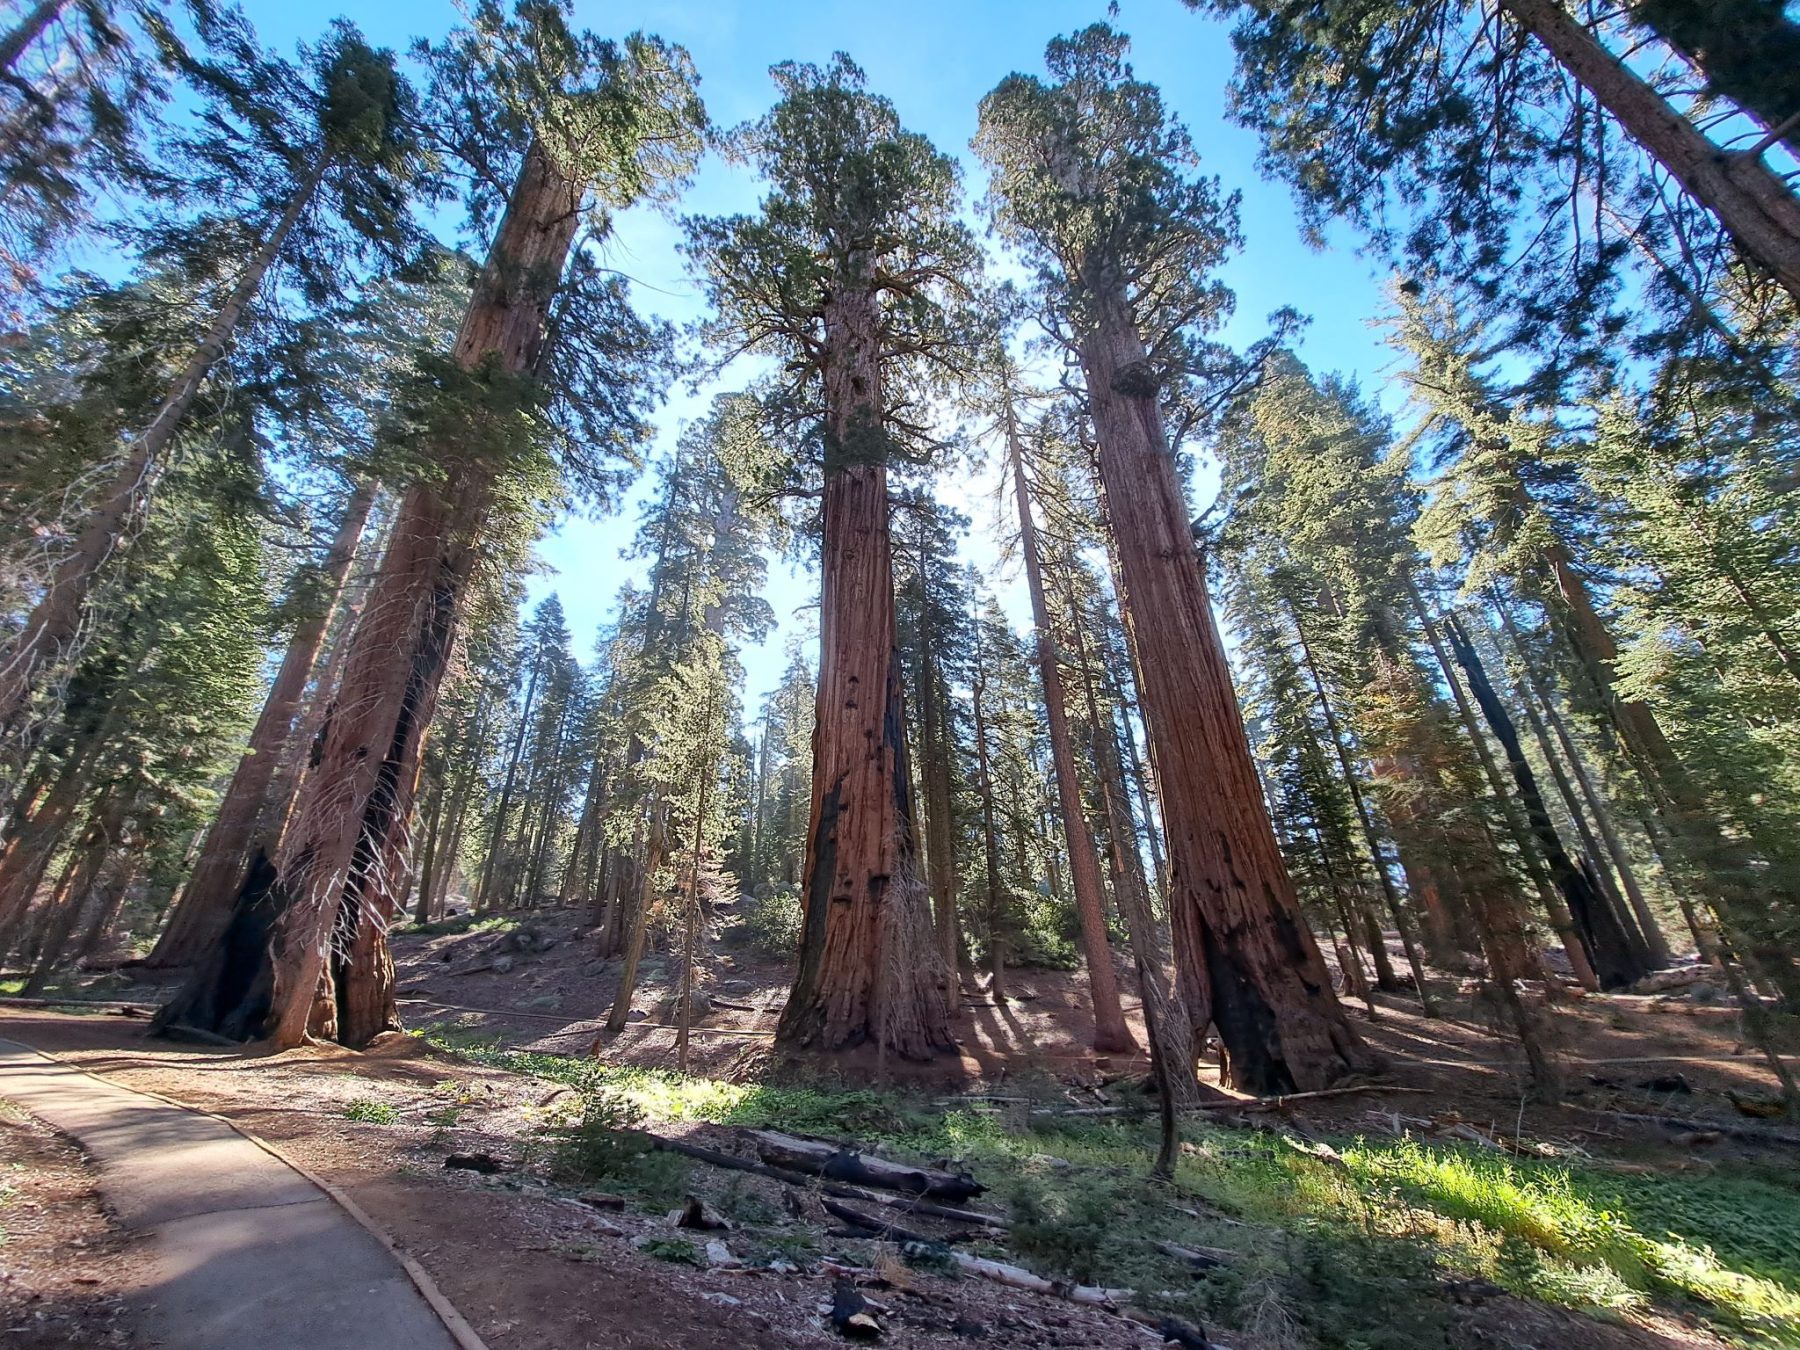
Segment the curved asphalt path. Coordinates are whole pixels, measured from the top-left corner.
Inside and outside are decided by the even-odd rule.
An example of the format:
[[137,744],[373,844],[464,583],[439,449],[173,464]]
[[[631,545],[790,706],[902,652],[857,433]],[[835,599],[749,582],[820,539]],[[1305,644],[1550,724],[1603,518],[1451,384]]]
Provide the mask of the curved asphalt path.
[[125,1230],[149,1233],[156,1274],[150,1286],[131,1297],[149,1337],[170,1350],[244,1350],[248,1347],[279,1347],[283,1350],[458,1350],[458,1344],[392,1253],[311,1181],[217,1119],[97,1079],[12,1040],[0,1039],[0,1095],[73,1138],[98,1164],[101,1193]]

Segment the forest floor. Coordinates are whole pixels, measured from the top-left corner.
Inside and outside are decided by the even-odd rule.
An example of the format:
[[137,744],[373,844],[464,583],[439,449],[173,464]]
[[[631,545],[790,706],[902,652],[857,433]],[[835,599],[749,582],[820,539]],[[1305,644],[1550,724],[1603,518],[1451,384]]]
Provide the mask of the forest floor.
[[[1556,1014],[1567,1092],[1554,1106],[1521,1095],[1515,1054],[1446,978],[1438,991],[1451,1015],[1426,1021],[1403,996],[1380,996],[1378,1020],[1356,1022],[1393,1065],[1369,1090],[1264,1109],[1212,1112],[1188,1123],[1174,1186],[1146,1181],[1156,1127],[1139,1088],[1142,1060],[1092,1055],[1077,972],[1012,971],[1004,1005],[971,987],[957,1027],[962,1053],[926,1066],[784,1060],[770,1043],[787,976],[782,964],[731,946],[707,960],[688,1076],[674,1074],[673,959],[648,959],[630,1027],[591,1054],[616,983],[617,963],[595,961],[576,913],[550,911],[396,935],[402,1014],[415,1035],[389,1037],[364,1055],[323,1047],[262,1056],[153,1040],[122,1008],[0,1010],[0,1031],[111,1078],[225,1115],[345,1191],[424,1266],[493,1350],[830,1346],[845,1343],[823,1311],[844,1281],[881,1305],[882,1344],[903,1347],[1150,1347],[1162,1337],[1117,1313],[946,1271],[940,1249],[833,1235],[818,1192],[648,1148],[649,1135],[754,1159],[758,1126],[849,1141],[910,1164],[952,1161],[992,1189],[968,1205],[1009,1218],[1010,1231],[972,1234],[960,1247],[1055,1278],[1136,1291],[1117,1303],[1198,1324],[1232,1350],[1531,1347],[1535,1350],[1659,1350],[1800,1343],[1800,1131],[1759,1117],[1775,1080],[1742,1044],[1735,1010],[1702,997],[1589,997]],[[674,1228],[667,1216],[694,1194],[732,1225],[716,1232]],[[103,980],[84,992],[149,1008],[156,990]],[[942,1238],[959,1225],[885,1209],[888,1220]],[[0,1311],[15,1326],[12,1281],[2,1281]],[[445,1167],[452,1155],[496,1168],[490,1173]]]

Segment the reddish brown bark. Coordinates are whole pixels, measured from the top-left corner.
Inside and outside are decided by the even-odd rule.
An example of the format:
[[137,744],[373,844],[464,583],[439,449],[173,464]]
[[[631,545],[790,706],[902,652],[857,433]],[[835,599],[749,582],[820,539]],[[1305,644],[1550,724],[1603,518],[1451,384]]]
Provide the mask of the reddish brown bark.
[[1021,538],[1022,553],[1032,608],[1041,686],[1045,703],[1053,768],[1096,1025],[1093,1046],[1100,1052],[1134,1052],[1138,1047],[1125,1021],[1105,923],[1102,882],[1074,760],[1060,660],[1050,622],[1030,496],[1014,414],[1009,403],[1005,413],[1009,458]]
[[897,647],[880,358],[880,304],[872,290],[849,287],[835,291],[825,300],[825,466],[822,509],[820,665],[799,969],[777,1032],[782,1043],[829,1051],[869,1042],[909,1058],[924,1058],[949,1047],[949,978],[937,957],[922,883],[916,874],[912,806]]
[[352,491],[320,569],[318,607],[296,626],[243,756],[229,784],[188,881],[147,964],[154,966],[183,966],[197,959],[215,942],[227,922],[251,860],[259,850],[272,855],[285,801],[278,806],[271,800],[271,787],[297,733],[303,699],[379,487],[373,480],[364,480]]
[[[449,484],[417,483],[406,491],[364,614],[351,640],[334,714],[322,736],[317,767],[305,780],[276,860],[266,908],[254,916],[257,877],[247,884],[233,921],[257,948],[267,976],[238,972],[228,977],[237,997],[216,998],[223,977],[216,961],[165,1012],[165,1021],[185,1015],[188,1005],[285,1048],[303,1040],[336,933],[347,931],[353,914],[357,935],[333,972],[346,1036],[391,1023],[391,982],[384,989],[385,928],[392,897],[385,872],[410,815],[423,736],[434,709],[493,492],[490,472],[467,462]],[[452,352],[456,367],[479,377],[508,380],[534,371],[549,308],[580,221],[580,186],[535,143],[529,150]],[[238,947],[228,926],[224,948]],[[446,460],[463,447],[444,446]]]
[[1097,307],[1091,327],[1080,339],[1080,355],[1098,442],[1099,470],[1120,567],[1123,608],[1140,658],[1143,708],[1167,835],[1169,900],[1181,986],[1196,1031],[1216,1025],[1234,1086],[1265,1093],[1318,1089],[1373,1060],[1336,1001],[1326,968],[1303,918],[1264,805],[1197,554],[1145,351],[1119,287],[1102,283],[1091,288]]

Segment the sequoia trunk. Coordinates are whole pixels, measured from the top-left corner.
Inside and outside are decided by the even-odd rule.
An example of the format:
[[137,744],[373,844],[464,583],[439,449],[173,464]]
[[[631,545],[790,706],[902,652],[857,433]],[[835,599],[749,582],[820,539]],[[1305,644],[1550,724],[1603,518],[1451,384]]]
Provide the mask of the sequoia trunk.
[[[341,914],[354,910],[372,925],[366,939],[359,927],[337,994],[359,1026],[392,1025],[390,982],[374,1009],[357,983],[380,978],[386,958],[384,933],[390,889],[381,873],[410,814],[423,735],[433,713],[493,492],[490,474],[479,463],[465,464],[449,485],[415,483],[402,498],[389,544],[348,651],[337,708],[322,736],[317,766],[304,783],[271,874],[248,879],[219,955],[163,1013],[166,1021],[194,1006],[240,1035],[263,1036],[282,1048],[302,1041]],[[499,380],[524,378],[534,371],[550,305],[579,225],[581,188],[535,143],[528,152],[451,356],[462,371]],[[263,969],[229,974],[234,1000],[217,998],[229,954],[246,950]],[[444,446],[446,460],[464,447]]]
[[940,961],[915,864],[912,807],[896,635],[877,297],[867,289],[846,288],[825,300],[825,460],[822,513],[820,665],[803,897],[803,931],[798,972],[777,1032],[787,1045],[831,1051],[867,1042],[915,1059],[949,1048],[949,978]]
[[1080,355],[1098,441],[1099,470],[1119,560],[1123,607],[1140,660],[1144,717],[1162,806],[1168,855],[1168,900],[1183,993],[1197,1033],[1211,1023],[1218,1028],[1233,1085],[1265,1094],[1318,1089],[1373,1061],[1340,1008],[1318,948],[1303,919],[1264,805],[1222,646],[1216,628],[1157,399],[1158,387],[1118,285],[1092,287],[1099,309],[1093,328],[1081,337]]
[[215,942],[227,922],[250,860],[259,849],[273,853],[279,811],[270,798],[276,772],[291,750],[305,693],[378,490],[374,480],[363,480],[351,494],[322,567],[317,609],[296,627],[243,756],[231,780],[190,877],[147,964],[154,966],[185,966],[198,958]]

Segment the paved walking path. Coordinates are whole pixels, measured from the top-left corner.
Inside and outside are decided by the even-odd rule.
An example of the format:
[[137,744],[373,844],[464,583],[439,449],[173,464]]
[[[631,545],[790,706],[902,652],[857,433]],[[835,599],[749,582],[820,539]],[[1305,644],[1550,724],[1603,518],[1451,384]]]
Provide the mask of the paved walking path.
[[458,1350],[456,1342],[390,1251],[304,1176],[216,1119],[96,1079],[11,1040],[0,1039],[0,1095],[74,1138],[99,1165],[100,1190],[125,1229],[151,1233],[157,1278],[138,1298],[147,1333],[168,1350],[242,1350],[259,1345],[294,1350]]

